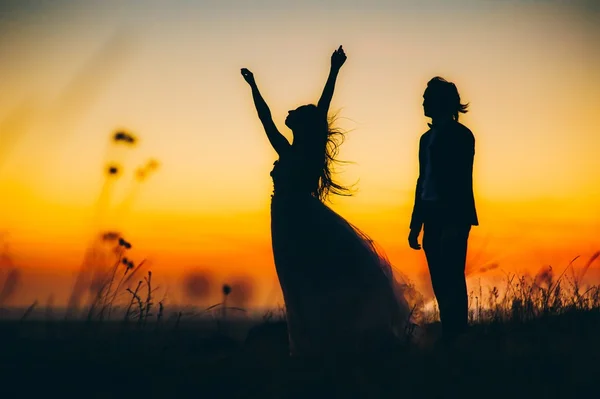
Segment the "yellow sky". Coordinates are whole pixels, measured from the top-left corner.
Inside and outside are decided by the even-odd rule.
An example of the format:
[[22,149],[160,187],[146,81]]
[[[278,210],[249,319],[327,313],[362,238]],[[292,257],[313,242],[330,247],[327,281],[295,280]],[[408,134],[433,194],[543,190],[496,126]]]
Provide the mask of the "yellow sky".
[[[122,220],[106,219],[104,227],[121,229],[135,244],[140,257],[152,257],[156,275],[174,275],[189,267],[203,266],[226,276],[243,272],[258,278],[267,293],[274,277],[269,238],[270,170],[275,157],[257,119],[248,88],[238,72],[242,66],[252,70],[280,129],[291,138],[282,121],[290,108],[317,101],[327,76],[330,53],[342,43],[349,58],[340,75],[331,109],[341,109],[341,127],[351,130],[340,157],[356,163],[345,167],[341,179],[348,184],[360,179],[357,197],[335,200],[333,207],[380,242],[395,263],[409,272],[423,271],[423,254],[408,250],[405,243],[417,171],[417,142],[427,127],[421,106],[426,81],[437,74],[455,82],[472,112],[460,118],[476,135],[475,181],[476,199],[482,225],[472,231],[471,249],[485,251],[479,263],[500,259],[510,271],[568,258],[598,249],[600,186],[600,129],[596,123],[600,102],[599,11],[590,2],[520,2],[462,1],[443,7],[441,1],[308,2],[303,6],[265,0],[255,1],[145,3],[144,7],[91,2],[83,5],[65,1],[30,9],[2,6],[0,28],[0,151],[1,229],[9,231],[13,254],[24,268],[70,274],[82,259],[94,207],[103,183],[103,166],[108,160],[123,164],[124,174],[116,184],[113,208],[129,194],[135,168],[154,157],[161,168],[141,184]],[[122,127],[141,138],[136,148],[110,148],[108,135]]]

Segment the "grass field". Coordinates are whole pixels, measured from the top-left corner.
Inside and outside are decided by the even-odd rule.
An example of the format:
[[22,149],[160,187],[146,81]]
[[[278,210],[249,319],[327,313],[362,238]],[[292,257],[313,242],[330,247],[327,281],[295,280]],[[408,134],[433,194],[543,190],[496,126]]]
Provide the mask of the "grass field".
[[[287,357],[285,322],[259,322],[250,339],[232,338],[227,329],[246,330],[249,323],[229,323],[219,332],[214,321],[201,321],[158,324],[154,322],[144,326],[124,325],[120,322],[14,321],[0,323],[2,392],[23,397],[53,394],[67,394],[88,397],[266,397],[402,397],[406,395],[428,397],[458,397],[452,393],[464,392],[467,396],[504,397],[584,397],[585,392],[597,392],[596,382],[600,357],[598,334],[600,313],[596,311],[575,311],[523,323],[478,324],[453,348],[443,348],[430,339],[422,344],[399,348],[396,352],[365,359],[344,359],[335,364],[293,361]],[[436,337],[437,324],[427,327],[429,337]]]
[[[0,324],[0,374],[3,396],[35,397],[57,394],[90,398],[131,397],[267,398],[356,397],[374,398],[397,397],[509,397],[548,398],[594,397],[598,394],[597,379],[600,362],[600,290],[598,286],[580,287],[574,273],[543,273],[532,279],[514,277],[508,280],[506,292],[501,296],[496,288],[472,302],[470,331],[451,347],[439,344],[440,329],[434,315],[422,321],[411,341],[386,354],[339,359],[329,362],[289,359],[286,326],[279,311],[263,318],[223,317],[223,306],[216,306],[196,318],[152,302],[152,289],[146,289],[147,297],[129,289],[133,306],[123,306],[107,318],[109,302],[83,313],[84,317],[67,319],[60,317],[32,318],[32,309],[22,310],[22,317],[4,317]],[[104,297],[112,298],[111,292],[104,291]]]

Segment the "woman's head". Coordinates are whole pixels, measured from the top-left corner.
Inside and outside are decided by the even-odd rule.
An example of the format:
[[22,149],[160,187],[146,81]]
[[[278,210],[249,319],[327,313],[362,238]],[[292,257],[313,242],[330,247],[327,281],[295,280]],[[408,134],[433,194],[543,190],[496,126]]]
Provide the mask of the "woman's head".
[[305,138],[309,135],[314,136],[327,130],[327,117],[318,108],[318,107],[312,104],[308,104],[289,111],[285,123],[294,133],[294,140],[299,139],[301,140]]
[[423,106],[425,116],[430,117],[434,119],[451,117],[458,122],[459,117],[459,113],[467,113],[468,104],[461,104],[460,96],[455,84],[440,77],[435,77],[428,82],[427,87],[423,96]]
[[336,158],[344,136],[342,132],[331,127],[333,120],[329,121],[326,114],[313,104],[301,106],[294,110],[290,111],[284,123],[293,131],[293,147],[295,151],[299,151],[308,162],[306,168],[312,168],[319,173],[318,186],[314,189],[313,194],[323,200],[327,198],[329,194],[344,195],[351,195],[348,189],[333,181],[332,176],[332,164],[340,162]]

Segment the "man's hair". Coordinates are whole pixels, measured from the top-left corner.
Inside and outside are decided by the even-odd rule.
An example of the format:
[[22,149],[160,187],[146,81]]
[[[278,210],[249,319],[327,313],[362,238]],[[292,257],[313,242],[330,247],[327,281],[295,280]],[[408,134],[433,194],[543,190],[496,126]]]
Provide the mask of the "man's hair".
[[459,113],[467,113],[469,104],[462,104],[461,102],[459,93],[455,84],[446,80],[442,77],[436,76],[428,82],[427,87],[429,95],[433,97],[435,103],[442,107],[444,112],[450,112],[455,120],[458,121],[459,117]]

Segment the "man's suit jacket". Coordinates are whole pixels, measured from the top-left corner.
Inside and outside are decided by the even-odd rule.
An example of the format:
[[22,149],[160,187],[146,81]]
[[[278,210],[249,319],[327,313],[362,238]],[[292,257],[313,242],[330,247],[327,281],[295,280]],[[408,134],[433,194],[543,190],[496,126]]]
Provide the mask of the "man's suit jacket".
[[468,128],[456,121],[452,121],[437,130],[435,139],[429,149],[432,133],[431,129],[421,136],[419,147],[419,175],[416,186],[415,198],[411,221],[410,228],[420,230],[425,219],[425,213],[424,202],[421,197],[424,183],[427,158],[430,150],[432,173],[431,178],[439,198],[439,202],[442,206],[444,219],[448,222],[478,225],[478,218],[475,206],[472,175],[475,150],[475,137]]

